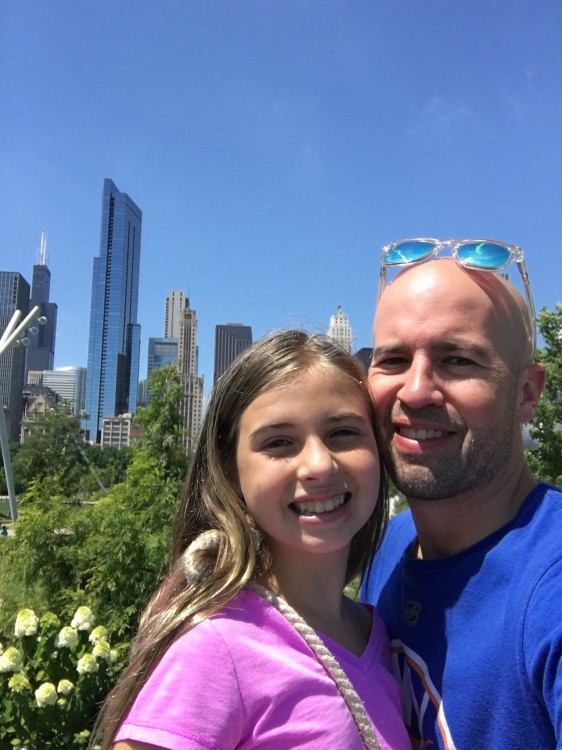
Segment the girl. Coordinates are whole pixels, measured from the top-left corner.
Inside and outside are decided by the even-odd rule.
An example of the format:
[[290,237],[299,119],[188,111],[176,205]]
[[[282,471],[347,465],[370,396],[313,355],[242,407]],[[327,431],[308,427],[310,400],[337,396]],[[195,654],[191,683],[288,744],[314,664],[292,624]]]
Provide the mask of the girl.
[[389,671],[389,642],[376,612],[343,596],[343,586],[364,570],[380,541],[388,513],[373,429],[373,411],[360,364],[330,340],[300,331],[285,331],[268,336],[245,351],[216,383],[206,412],[175,523],[170,569],[143,615],[127,669],[101,711],[92,743],[101,738],[103,750],[226,750],[260,748],[271,750],[303,749],[358,750],[365,748],[410,749],[402,720],[398,688]]

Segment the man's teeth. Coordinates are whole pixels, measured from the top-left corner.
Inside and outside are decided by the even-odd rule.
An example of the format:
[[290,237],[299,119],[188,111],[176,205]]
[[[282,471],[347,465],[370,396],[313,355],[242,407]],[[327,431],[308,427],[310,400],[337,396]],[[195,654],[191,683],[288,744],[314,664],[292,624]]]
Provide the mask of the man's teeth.
[[325,501],[303,502],[297,502],[293,503],[293,506],[300,515],[318,515],[324,513],[330,512],[340,507],[344,504],[346,498],[345,494],[341,496],[329,499]]
[[422,440],[442,437],[447,434],[447,432],[433,429],[417,429],[406,427],[400,427],[398,430],[399,434],[407,438],[418,440]]

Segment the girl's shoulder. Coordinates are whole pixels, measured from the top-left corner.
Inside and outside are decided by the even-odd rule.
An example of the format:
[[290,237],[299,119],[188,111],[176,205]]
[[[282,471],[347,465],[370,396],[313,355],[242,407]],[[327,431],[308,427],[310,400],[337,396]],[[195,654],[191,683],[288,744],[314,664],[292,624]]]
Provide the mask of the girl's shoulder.
[[255,592],[244,589],[226,605],[216,613],[197,624],[187,632],[178,637],[168,650],[173,658],[184,652],[196,653],[209,643],[232,651],[244,650],[249,644],[258,643],[273,645],[295,639],[296,631],[274,607]]

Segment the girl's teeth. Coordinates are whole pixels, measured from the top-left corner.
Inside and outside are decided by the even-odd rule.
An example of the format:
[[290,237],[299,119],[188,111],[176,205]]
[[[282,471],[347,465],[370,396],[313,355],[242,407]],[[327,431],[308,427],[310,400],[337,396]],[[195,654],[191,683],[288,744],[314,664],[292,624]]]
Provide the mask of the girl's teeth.
[[324,513],[330,512],[342,506],[345,501],[345,494],[336,498],[332,498],[325,501],[307,502],[300,503],[296,502],[292,505],[300,515],[318,515]]

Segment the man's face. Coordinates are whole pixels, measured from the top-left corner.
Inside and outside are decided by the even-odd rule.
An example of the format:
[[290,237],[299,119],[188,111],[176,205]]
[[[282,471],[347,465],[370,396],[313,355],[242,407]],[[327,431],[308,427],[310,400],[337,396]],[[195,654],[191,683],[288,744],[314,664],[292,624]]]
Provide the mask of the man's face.
[[396,485],[409,499],[443,499],[464,494],[493,483],[499,484],[512,470],[518,454],[514,447],[514,439],[519,427],[516,417],[518,378],[508,367],[512,352],[506,329],[490,297],[453,262],[438,261],[410,269],[385,290],[379,302],[374,328],[375,346],[373,363],[369,371],[369,384],[376,411],[380,452]]

